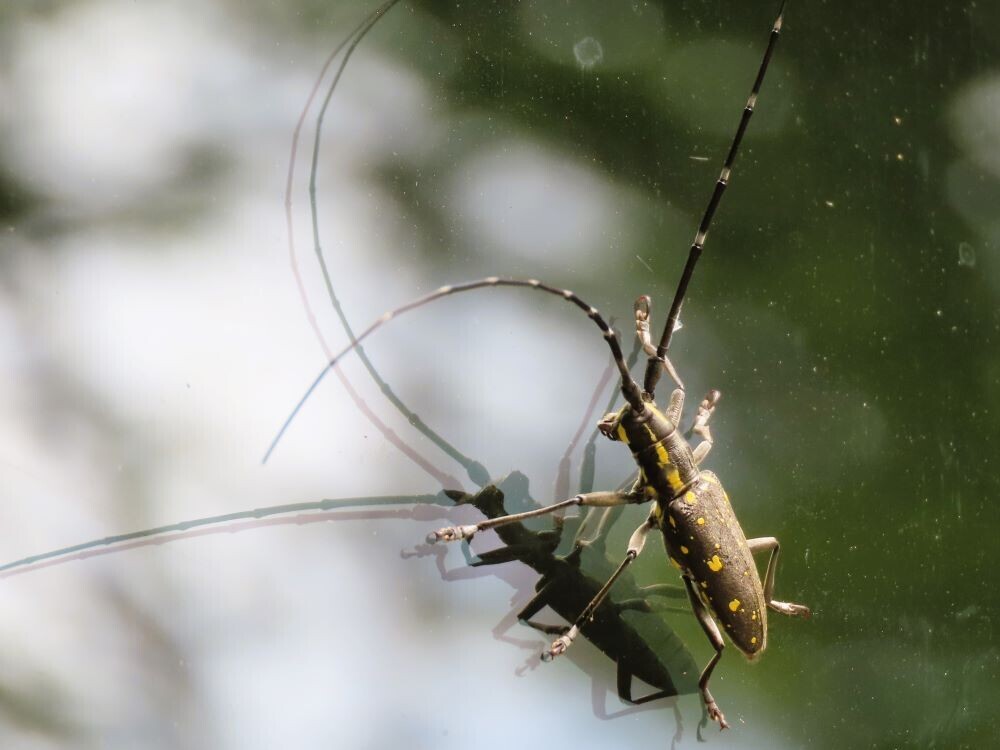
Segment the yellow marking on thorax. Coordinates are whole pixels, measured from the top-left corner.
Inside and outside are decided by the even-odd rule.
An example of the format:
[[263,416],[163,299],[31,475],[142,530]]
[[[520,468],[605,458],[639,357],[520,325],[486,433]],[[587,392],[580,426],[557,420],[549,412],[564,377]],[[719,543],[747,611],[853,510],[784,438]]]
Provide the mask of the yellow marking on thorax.
[[620,441],[627,445],[631,442],[629,441],[627,433],[623,425],[620,422],[617,431],[618,436]]
[[714,572],[718,572],[722,570],[724,566],[723,562],[718,555],[714,555],[708,562],[708,567]]
[[677,469],[671,465],[671,469],[667,473],[667,480],[671,488],[676,491],[683,488],[684,484],[681,480]]

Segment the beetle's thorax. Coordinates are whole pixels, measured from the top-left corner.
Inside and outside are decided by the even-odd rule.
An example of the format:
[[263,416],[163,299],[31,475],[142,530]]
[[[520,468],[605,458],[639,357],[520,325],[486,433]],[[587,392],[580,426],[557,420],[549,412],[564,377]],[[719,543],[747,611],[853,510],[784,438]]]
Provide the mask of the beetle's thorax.
[[627,404],[619,412],[606,415],[599,425],[600,431],[611,439],[620,441],[628,445],[641,472],[641,481],[651,499],[657,498],[667,500],[678,496],[698,478],[698,471],[689,445],[674,423],[651,402],[646,402],[644,411],[638,414]]

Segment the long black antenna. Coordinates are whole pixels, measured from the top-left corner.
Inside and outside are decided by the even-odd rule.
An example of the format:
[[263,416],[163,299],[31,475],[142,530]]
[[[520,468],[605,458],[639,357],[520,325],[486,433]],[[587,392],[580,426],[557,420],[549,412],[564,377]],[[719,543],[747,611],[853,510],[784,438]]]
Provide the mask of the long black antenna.
[[[320,236],[317,185],[319,159],[325,116],[346,67],[357,47],[377,22],[397,4],[400,0],[387,0],[369,15],[360,27],[336,49],[346,48],[327,90],[316,118],[309,177],[309,196],[314,250],[330,302],[346,334],[353,342],[354,333],[334,289],[331,275],[322,247]],[[382,393],[410,424],[450,457],[462,466],[471,480],[479,487],[485,486],[489,480],[489,472],[481,463],[467,456],[433,429],[416,413],[405,404],[382,377],[362,347],[357,347],[357,355]],[[414,460],[413,451],[409,446],[399,446],[403,452]],[[321,72],[321,78],[326,74],[326,65]],[[450,486],[455,486],[459,483],[453,481]],[[328,360],[332,354],[327,350]],[[417,461],[422,467],[424,462]]]
[[701,254],[714,216],[730,178],[734,162],[757,100],[761,86],[781,30],[785,4],[783,0],[770,34],[769,40],[750,94],[718,179],[701,221],[680,279],[655,356],[649,358],[644,380],[644,391],[652,396],[661,374],[663,361],[666,355],[695,266]]
[[604,320],[597,309],[589,305],[572,291],[551,286],[537,280],[506,279],[497,277],[489,277],[479,280],[441,287],[435,291],[383,314],[353,339],[351,343],[331,359],[314,380],[284,423],[272,442],[261,462],[266,463],[289,426],[310,396],[329,371],[334,368],[345,355],[358,348],[360,343],[384,324],[401,314],[418,308],[443,297],[478,289],[506,286],[533,289],[560,297],[578,307],[600,328],[610,349],[621,378],[621,393],[637,413],[643,412],[646,408],[638,387],[629,371],[616,333]]

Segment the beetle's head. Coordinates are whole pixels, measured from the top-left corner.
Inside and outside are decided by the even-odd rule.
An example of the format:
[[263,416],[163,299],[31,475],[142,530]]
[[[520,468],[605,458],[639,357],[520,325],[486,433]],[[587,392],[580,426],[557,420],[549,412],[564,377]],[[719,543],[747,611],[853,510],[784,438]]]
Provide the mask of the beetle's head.
[[625,405],[619,411],[606,414],[598,424],[599,431],[609,439],[626,443],[634,453],[662,439],[674,431],[676,426],[662,413],[651,404],[637,414],[630,405]]

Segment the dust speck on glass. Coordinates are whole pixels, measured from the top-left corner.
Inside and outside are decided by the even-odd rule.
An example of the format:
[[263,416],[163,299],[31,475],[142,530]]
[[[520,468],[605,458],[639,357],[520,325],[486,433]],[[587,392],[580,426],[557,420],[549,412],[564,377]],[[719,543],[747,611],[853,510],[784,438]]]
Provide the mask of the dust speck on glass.
[[[319,369],[385,311],[444,286],[490,276],[537,279],[573,291],[614,321],[630,353],[635,297],[650,294],[658,332],[752,84],[778,2],[529,0],[517,4],[423,0],[208,4],[95,0],[3,8],[0,80],[0,152],[0,314],[2,550],[1,605],[0,747],[56,748],[580,747],[698,743],[697,673],[713,653],[685,599],[657,598],[641,587],[680,581],[652,538],[624,581],[618,611],[551,665],[538,660],[555,636],[518,623],[519,612],[550,627],[567,625],[580,587],[609,575],[650,506],[628,507],[617,517],[540,518],[466,545],[426,545],[427,532],[622,484],[635,466],[625,448],[593,434],[614,386],[602,334],[569,304],[519,288],[457,294],[388,321],[314,390],[263,467],[260,456]],[[721,478],[747,535],[782,540],[776,596],[811,605],[811,622],[770,617],[767,654],[752,665],[728,647],[711,684],[731,728],[702,730],[709,746],[747,748],[984,748],[996,743],[999,660],[990,558],[997,534],[1000,298],[1000,7],[995,4],[788,3],[780,40],[686,300],[669,356],[687,385],[689,413],[708,389],[720,390],[706,466]],[[621,658],[629,663],[631,698],[672,689],[681,695],[630,706],[619,699]]]

